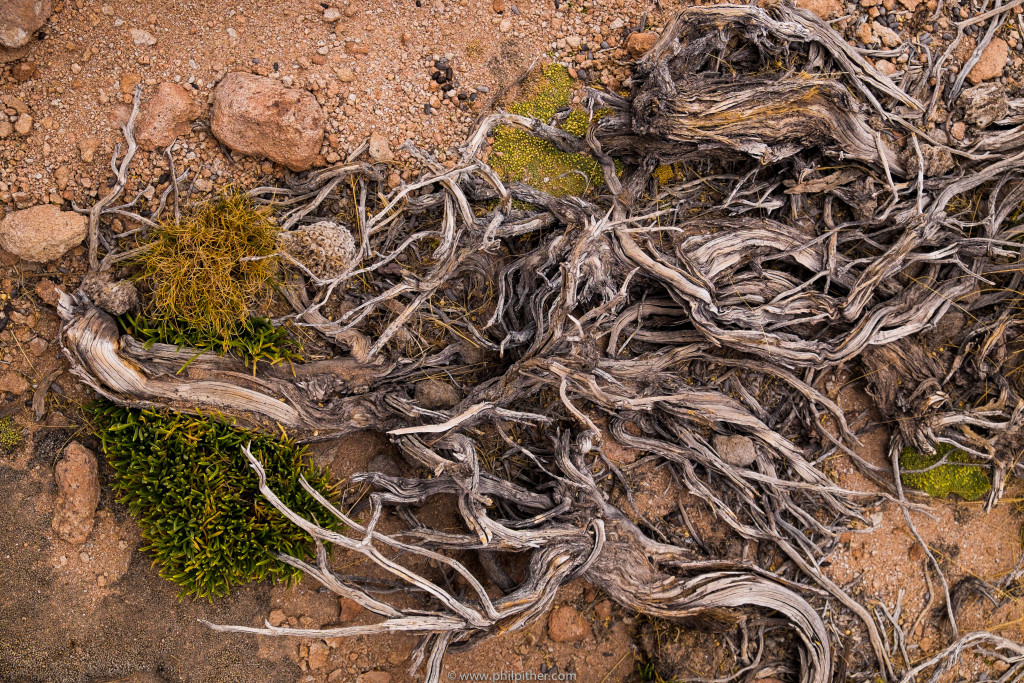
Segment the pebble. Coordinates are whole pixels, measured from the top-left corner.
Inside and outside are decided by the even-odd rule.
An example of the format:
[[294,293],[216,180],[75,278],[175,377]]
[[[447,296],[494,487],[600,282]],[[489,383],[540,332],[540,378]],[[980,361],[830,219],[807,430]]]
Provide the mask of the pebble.
[[[100,491],[97,462],[94,454],[79,443],[73,441],[65,449],[64,455],[57,464],[54,475],[57,485],[58,497],[52,527],[62,539],[70,543],[79,544],[84,542],[93,528],[95,514],[99,499]],[[88,561],[88,554],[83,551],[83,561]]]
[[589,625],[576,609],[570,605],[557,607],[550,612],[548,620],[548,637],[555,642],[576,642],[584,639],[590,631]]
[[98,139],[94,138],[85,138],[79,141],[80,156],[83,162],[88,163],[92,163],[99,143]]
[[19,116],[14,125],[14,130],[19,134],[23,136],[29,135],[32,129],[33,121],[33,117],[28,114],[23,114]]
[[11,75],[15,81],[22,83],[32,79],[39,74],[36,64],[30,61],[22,61],[14,65],[11,70]]
[[339,21],[342,17],[342,12],[337,8],[333,7],[329,7],[324,10],[323,16],[323,20],[328,23],[334,23]]
[[394,159],[394,155],[391,149],[387,136],[378,131],[371,134],[369,141],[368,151],[374,162],[381,163],[391,163]]
[[147,31],[139,29],[131,29],[130,33],[133,43],[137,46],[153,46],[157,44],[157,38]]
[[327,662],[329,651],[328,646],[321,640],[313,641],[309,646],[308,663],[310,670],[315,670],[323,667]]

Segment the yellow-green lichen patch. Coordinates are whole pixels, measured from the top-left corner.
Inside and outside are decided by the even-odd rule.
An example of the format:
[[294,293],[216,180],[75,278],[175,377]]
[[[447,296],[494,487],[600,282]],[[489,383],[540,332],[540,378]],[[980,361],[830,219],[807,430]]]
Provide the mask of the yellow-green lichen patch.
[[[986,494],[992,487],[985,469],[963,451],[957,450],[946,444],[939,444],[934,455],[923,454],[909,447],[902,449],[899,461],[901,472],[901,479],[904,486],[920,490],[935,498],[944,498],[953,493],[968,501],[976,500]],[[923,470],[939,462],[945,456],[947,463],[923,472],[913,472],[913,470]]]
[[15,449],[21,443],[22,437],[21,430],[11,415],[0,419],[0,453],[7,453]]
[[[555,196],[586,194],[587,190],[601,183],[602,177],[599,165],[588,155],[561,152],[550,143],[520,129],[509,127],[497,127],[494,132],[494,142],[489,162],[505,182],[520,181]],[[509,112],[548,122],[557,111],[569,106],[573,89],[573,82],[565,66],[551,65],[543,69],[541,77],[534,82],[527,97],[508,106]],[[589,121],[587,113],[576,109],[559,127],[574,135],[582,137],[586,132]]]

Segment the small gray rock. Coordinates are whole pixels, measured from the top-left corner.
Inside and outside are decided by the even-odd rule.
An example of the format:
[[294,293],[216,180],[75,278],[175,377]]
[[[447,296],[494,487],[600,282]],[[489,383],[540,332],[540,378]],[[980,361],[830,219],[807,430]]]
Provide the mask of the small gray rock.
[[728,436],[717,434],[713,436],[712,445],[722,459],[729,464],[739,467],[747,467],[755,461],[757,456],[753,440],[748,437],[740,435]]
[[425,379],[416,384],[414,395],[417,402],[424,407],[432,409],[441,409],[450,408],[457,404],[460,399],[459,392],[455,387],[448,383],[432,379]]

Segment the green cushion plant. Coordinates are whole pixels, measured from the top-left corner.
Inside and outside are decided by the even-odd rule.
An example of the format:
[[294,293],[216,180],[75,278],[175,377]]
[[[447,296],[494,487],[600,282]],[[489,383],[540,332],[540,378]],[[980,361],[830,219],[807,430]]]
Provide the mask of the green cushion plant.
[[122,331],[135,337],[148,349],[156,342],[203,351],[212,351],[221,355],[230,353],[240,358],[246,366],[255,370],[258,362],[263,361],[273,365],[283,362],[302,362],[301,344],[289,336],[285,327],[275,327],[268,318],[250,317],[232,325],[228,334],[215,333],[206,328],[192,326],[183,318],[151,318],[141,314],[135,315],[129,313],[118,317],[118,323]]
[[150,553],[162,576],[183,588],[180,594],[209,598],[226,595],[232,586],[269,578],[286,584],[299,580],[302,572],[277,560],[271,553],[277,552],[308,559],[314,552],[314,541],[269,504],[258,491],[258,479],[241,452],[246,443],[266,469],[268,485],[292,511],[327,528],[336,529],[338,522],[302,488],[299,479],[303,474],[312,486],[329,499],[336,497],[338,488],[330,483],[329,474],[311,464],[304,448],[287,439],[277,439],[235,427],[217,418],[140,410],[103,403],[93,406],[92,413],[103,449],[114,472],[113,487],[138,521],[147,544],[142,549]]
[[[490,162],[505,182],[522,181],[538,189],[557,196],[584,194],[588,189],[603,184],[603,176],[598,162],[588,155],[562,152],[551,143],[523,130],[509,126],[499,126],[494,131],[494,140]],[[570,105],[574,84],[566,67],[553,64],[544,68],[539,78],[535,79],[528,88],[529,95],[522,100],[508,104],[508,110],[514,114],[531,117],[547,122],[561,109]],[[590,119],[583,110],[575,109],[559,127],[577,137],[585,136]]]

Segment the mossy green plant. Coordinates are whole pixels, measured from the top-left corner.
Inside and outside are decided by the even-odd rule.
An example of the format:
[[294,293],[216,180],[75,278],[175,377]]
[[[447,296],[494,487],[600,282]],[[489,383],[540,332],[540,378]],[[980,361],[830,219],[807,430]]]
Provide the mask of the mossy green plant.
[[[552,144],[518,128],[503,126],[495,129],[490,163],[505,182],[520,181],[555,196],[580,195],[604,182],[600,167],[592,157],[584,154],[573,154],[560,151]],[[532,117],[547,123],[560,110],[570,105],[574,84],[565,66],[554,64],[545,67],[529,88],[529,94],[521,100],[508,105],[508,110],[514,114]],[[559,125],[562,129],[579,137],[584,136],[590,121],[587,113],[577,108]]]
[[241,359],[246,366],[255,370],[258,363],[262,361],[274,365],[284,362],[303,362],[301,343],[289,336],[286,329],[274,326],[268,318],[253,317],[237,322],[224,334],[214,332],[210,329],[190,326],[188,321],[179,318],[163,319],[150,318],[143,315],[125,314],[117,318],[122,331],[141,341],[146,349],[157,343],[161,343],[204,351],[212,351],[221,355],[230,353]]
[[151,230],[147,241],[132,262],[136,279],[147,296],[142,310],[149,319],[166,321],[185,330],[193,330],[202,335],[228,339],[234,334],[239,323],[254,314],[259,303],[271,295],[278,266],[275,258],[277,230],[267,209],[256,206],[246,194],[236,191],[228,191],[216,198],[187,209],[180,220],[168,220]]
[[[977,500],[990,491],[991,483],[985,469],[967,454],[947,444],[939,444],[934,455],[923,454],[912,448],[906,447],[901,451],[899,462],[901,473],[901,480],[904,486],[920,490],[935,498],[944,498],[953,493],[968,501]],[[928,469],[940,461],[945,456],[947,463]]]
[[305,448],[286,438],[279,439],[241,429],[213,416],[193,416],[121,407],[108,403],[97,403],[90,410],[104,453],[114,473],[113,486],[121,501],[137,519],[147,544],[143,548],[160,568],[160,575],[181,587],[181,594],[209,598],[226,595],[232,587],[265,578],[288,583],[299,580],[302,572],[277,560],[272,553],[282,553],[308,559],[315,549],[311,538],[274,508],[258,491],[258,480],[241,449],[249,443],[252,454],[265,468],[269,487],[292,511],[331,530],[339,523],[302,488],[299,479],[303,475],[315,489],[331,500],[337,496],[337,487],[330,482],[329,473],[310,464]]
[[5,454],[10,452],[17,448],[22,442],[22,434],[20,428],[12,416],[9,415],[0,419],[0,452]]

